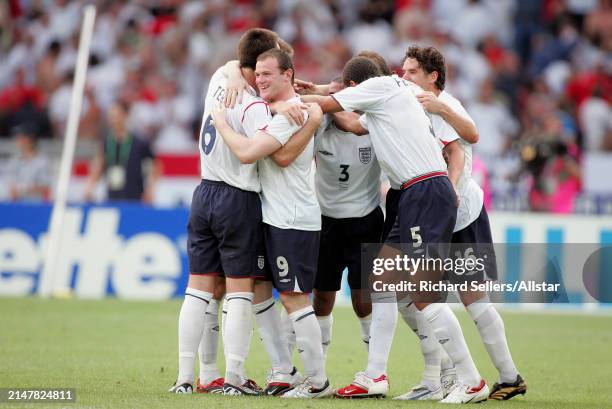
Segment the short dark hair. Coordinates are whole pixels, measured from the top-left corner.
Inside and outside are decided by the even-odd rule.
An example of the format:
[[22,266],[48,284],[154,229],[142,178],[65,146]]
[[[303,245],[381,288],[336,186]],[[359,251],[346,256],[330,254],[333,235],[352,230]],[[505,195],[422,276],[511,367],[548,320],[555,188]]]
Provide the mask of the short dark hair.
[[444,90],[445,86],[445,60],[443,55],[434,47],[428,47],[411,46],[408,49],[404,58],[404,61],[409,58],[415,59],[419,65],[426,73],[430,74],[435,71],[438,75],[435,85],[439,90]]
[[344,85],[349,86],[351,81],[359,84],[371,78],[381,76],[382,74],[378,66],[369,58],[357,56],[348,61],[344,67],[342,76]]
[[276,48],[278,44],[278,35],[274,32],[270,30],[259,28],[254,28],[245,32],[241,37],[238,44],[238,55],[240,67],[245,68],[255,69],[257,58],[260,54],[268,50]]
[[392,73],[384,57],[378,53],[374,51],[369,50],[365,50],[360,52],[355,56],[361,57],[365,57],[371,59],[378,67],[382,74],[382,75],[387,76],[392,74]]
[[291,81],[292,85],[294,81],[295,71],[292,59],[288,53],[278,48],[274,48],[262,53],[257,57],[257,61],[262,61],[268,58],[275,58],[277,61],[279,69],[283,72],[289,69],[293,70],[292,71]]
[[279,36],[278,41],[278,45],[280,49],[284,51],[292,58],[294,57],[294,50],[292,46],[281,38]]

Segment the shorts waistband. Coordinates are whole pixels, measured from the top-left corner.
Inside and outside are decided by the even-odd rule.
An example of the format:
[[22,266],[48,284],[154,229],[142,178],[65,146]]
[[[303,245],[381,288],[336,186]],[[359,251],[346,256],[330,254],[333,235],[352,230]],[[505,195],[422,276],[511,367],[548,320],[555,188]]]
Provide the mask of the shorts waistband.
[[369,212],[362,216],[349,217],[341,218],[337,218],[324,215],[322,215],[322,219],[324,219],[332,221],[336,221],[347,222],[349,223],[365,219],[366,218],[371,217],[377,213],[379,212],[382,213],[382,209],[380,205],[377,205],[376,207]]
[[404,190],[417,183],[425,180],[437,177],[447,176],[447,172],[445,171],[432,171],[434,172],[429,172],[413,178],[406,181],[402,183],[401,187],[400,185],[400,190]]
[[249,190],[245,190],[229,184],[223,181],[219,181],[204,179],[202,179],[201,182],[202,185],[207,185],[224,187],[238,190],[242,192],[258,195],[258,192],[251,191]]

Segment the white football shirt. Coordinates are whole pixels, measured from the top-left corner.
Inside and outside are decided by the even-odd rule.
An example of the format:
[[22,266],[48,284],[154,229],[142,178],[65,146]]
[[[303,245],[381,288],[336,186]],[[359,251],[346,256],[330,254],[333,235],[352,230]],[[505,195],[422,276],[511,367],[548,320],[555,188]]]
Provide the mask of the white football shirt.
[[[227,82],[221,68],[215,72],[210,81],[205,101],[205,106],[200,133],[199,146],[201,165],[201,177],[207,180],[222,181],[232,186],[248,191],[259,192],[261,189],[258,177],[256,164],[241,164],[239,160],[225,143],[221,135],[217,134],[212,122],[210,114],[215,105],[223,102]],[[226,119],[229,125],[237,132],[252,138],[258,129],[263,128],[271,118],[268,104],[262,99],[249,93],[244,93],[242,103],[237,104],[226,112]]]
[[403,183],[432,172],[446,172],[446,165],[433,132],[430,119],[415,96],[422,91],[421,87],[394,75],[371,78],[355,87],[350,87],[336,93],[332,97],[336,99],[343,109],[349,111],[361,111],[365,113],[372,143],[381,167],[388,177],[392,188],[399,189]]
[[[460,196],[460,204],[458,210],[456,224],[454,228],[454,232],[462,230],[478,218],[483,205],[483,191],[477,183],[472,177],[472,148],[471,144],[460,138],[452,126],[445,121],[438,115],[432,115],[432,121],[434,128],[434,132],[444,146],[445,145],[459,138],[459,142],[465,153],[465,161],[463,171],[458,181],[458,188]],[[449,106],[452,110],[464,118],[474,123],[474,122],[460,102],[448,92],[442,91],[438,97],[443,102]]]
[[322,215],[334,218],[354,218],[366,216],[378,206],[380,201],[380,168],[369,135],[360,136],[339,129],[333,121],[331,115],[325,115],[315,138],[315,150],[316,166],[315,184]]
[[[314,142],[312,138],[301,154],[288,166],[284,168],[278,166],[271,158],[267,157],[258,161],[259,176],[262,188],[261,194],[263,222],[281,229],[291,229],[311,231],[317,231],[321,229],[321,212],[316,196],[314,184],[313,168]],[[275,115],[266,128],[265,132],[278,140],[284,146],[292,135],[300,129],[300,127],[289,123],[283,115]],[[287,102],[299,103],[301,99],[296,96]]]

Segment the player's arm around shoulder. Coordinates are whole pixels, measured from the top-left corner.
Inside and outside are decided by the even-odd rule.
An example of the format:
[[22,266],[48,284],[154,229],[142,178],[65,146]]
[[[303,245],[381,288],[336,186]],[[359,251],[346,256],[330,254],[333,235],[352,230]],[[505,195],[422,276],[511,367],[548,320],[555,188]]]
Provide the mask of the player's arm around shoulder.
[[290,125],[303,126],[305,123],[306,119],[304,115],[304,111],[309,107],[302,103],[297,103],[285,101],[277,101],[270,104],[270,108],[273,115],[279,114],[284,116],[286,118]]
[[212,110],[212,116],[216,130],[221,136],[230,149],[242,164],[251,164],[279,149],[282,145],[277,139],[263,131],[257,131],[256,136],[252,138],[247,138],[246,136],[235,131],[230,127],[225,118],[226,108],[222,106],[218,106]]
[[333,119],[336,124],[340,129],[360,136],[365,135],[369,133],[368,129],[364,127],[363,123],[360,120],[360,115],[354,112],[339,112],[333,114]]
[[476,126],[471,120],[463,116],[458,112],[439,98],[433,92],[424,92],[416,96],[417,98],[425,110],[431,114],[438,115],[454,128],[458,135],[467,142],[473,144],[478,143],[479,135]]
[[321,108],[324,113],[332,113],[339,112],[344,110],[335,98],[331,96],[311,95],[305,95],[301,97],[303,103],[317,103]]
[[270,156],[279,167],[287,167],[302,153],[319,126],[323,117],[322,111],[318,104],[310,103],[311,104],[306,104],[307,108],[308,119],[304,125],[296,132],[292,135],[286,144],[271,155]]
[[324,96],[329,95],[329,84],[315,84],[312,82],[296,79],[294,81],[294,90],[299,94],[303,96],[306,95],[322,95]]
[[234,108],[234,105],[242,103],[244,92],[248,89],[248,84],[242,75],[240,68],[239,61],[235,60],[230,60],[222,68],[222,72],[226,79],[226,88],[224,98],[224,105],[228,108]]

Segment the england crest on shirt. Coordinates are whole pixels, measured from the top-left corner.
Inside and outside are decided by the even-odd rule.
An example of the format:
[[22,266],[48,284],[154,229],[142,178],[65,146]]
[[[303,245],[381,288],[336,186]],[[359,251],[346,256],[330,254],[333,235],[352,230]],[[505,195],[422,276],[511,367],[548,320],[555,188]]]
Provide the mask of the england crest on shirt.
[[362,147],[360,148],[359,149],[359,158],[361,163],[363,164],[367,164],[371,162],[372,158],[372,147]]

